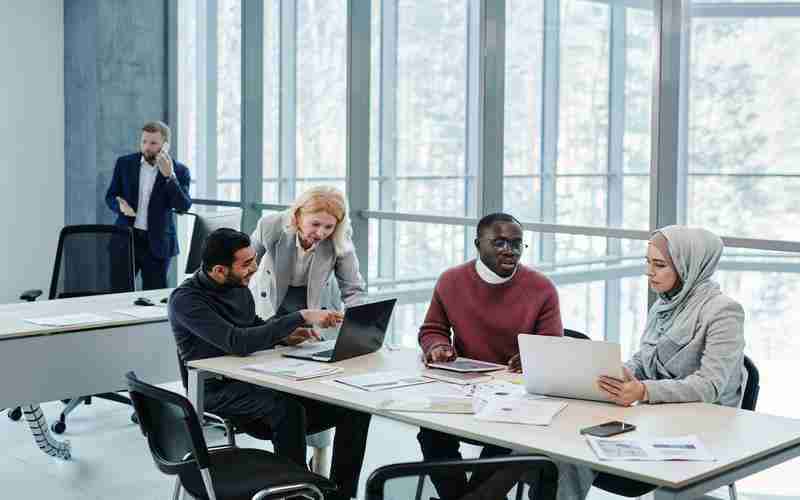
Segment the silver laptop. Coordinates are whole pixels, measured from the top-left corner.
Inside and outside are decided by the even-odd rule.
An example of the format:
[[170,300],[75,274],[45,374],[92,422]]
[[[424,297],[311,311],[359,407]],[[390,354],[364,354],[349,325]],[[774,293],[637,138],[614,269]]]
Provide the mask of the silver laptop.
[[580,399],[603,401],[609,401],[605,393],[597,387],[597,377],[604,375],[622,379],[621,347],[617,343],[538,335],[520,334],[518,338],[524,380],[526,389],[529,393]]
[[397,299],[388,299],[380,301],[357,305],[347,308],[336,340],[303,346],[284,353],[283,356],[294,358],[325,362],[335,362],[374,352],[382,347],[386,331]]

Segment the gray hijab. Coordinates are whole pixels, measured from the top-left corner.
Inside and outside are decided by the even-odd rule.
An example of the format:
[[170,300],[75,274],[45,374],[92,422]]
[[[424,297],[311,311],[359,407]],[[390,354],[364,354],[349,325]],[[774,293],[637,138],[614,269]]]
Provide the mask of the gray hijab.
[[[724,247],[720,238],[712,232],[699,228],[673,225],[657,230],[654,234],[661,234],[666,238],[671,259],[682,284],[680,289],[666,294],[660,293],[657,300],[650,309],[642,341],[641,355],[644,369],[649,378],[657,379],[669,377],[663,365],[679,350],[691,340],[696,328],[703,305],[709,300],[721,293],[719,285],[711,279],[720,260]],[[669,342],[662,342],[664,336],[668,337]]]

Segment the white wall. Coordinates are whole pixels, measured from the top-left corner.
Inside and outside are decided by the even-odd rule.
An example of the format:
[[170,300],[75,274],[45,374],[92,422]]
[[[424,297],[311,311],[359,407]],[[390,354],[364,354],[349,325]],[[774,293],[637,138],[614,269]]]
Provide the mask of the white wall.
[[4,268],[0,274],[0,303],[15,302],[22,290],[39,287],[47,293],[59,232],[64,223],[64,90],[63,77],[64,53],[63,0],[0,0],[0,114],[0,264]]

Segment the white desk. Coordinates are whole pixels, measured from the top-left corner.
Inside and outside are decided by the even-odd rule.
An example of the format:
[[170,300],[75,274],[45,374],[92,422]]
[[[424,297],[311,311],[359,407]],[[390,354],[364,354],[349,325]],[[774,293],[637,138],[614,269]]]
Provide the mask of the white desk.
[[[481,441],[528,453],[540,453],[563,461],[587,465],[595,469],[657,485],[655,500],[688,500],[800,455],[800,420],[784,418],[700,403],[661,405],[643,405],[627,408],[609,404],[572,400],[548,428],[477,421],[470,415],[393,412],[379,409],[378,404],[389,397],[392,391],[378,392],[356,392],[351,389],[332,387],[320,381],[347,375],[386,370],[405,370],[411,373],[420,367],[417,350],[382,351],[336,364],[346,370],[342,373],[320,379],[299,382],[242,370],[243,365],[276,359],[279,353],[270,351],[244,358],[228,356],[190,362],[190,383],[194,378],[192,394],[197,400],[197,371],[210,372],[290,393]],[[637,433],[660,436],[696,434],[716,458],[717,462],[600,462],[577,430],[611,420],[622,420],[637,425]],[[202,400],[196,402],[202,409]]]
[[[165,313],[158,318],[141,319],[111,311],[134,307],[133,301],[140,296],[151,298],[156,304],[172,290],[160,290],[0,305],[0,408],[37,404],[41,402],[127,389],[124,374],[129,370],[133,370],[144,379],[156,384],[179,379],[175,343],[166,316],[166,307],[158,306]],[[99,323],[65,327],[46,327],[27,322],[22,319],[65,315],[78,313],[94,313],[111,319]]]

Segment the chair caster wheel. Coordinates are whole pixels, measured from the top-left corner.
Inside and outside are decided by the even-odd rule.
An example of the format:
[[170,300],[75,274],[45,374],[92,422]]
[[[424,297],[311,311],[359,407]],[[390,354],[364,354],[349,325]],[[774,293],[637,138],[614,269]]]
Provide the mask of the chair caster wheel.
[[52,423],[51,428],[52,432],[59,435],[64,433],[66,429],[66,425],[65,422],[59,421]]
[[138,425],[139,421],[137,416],[134,412],[130,417],[131,422]]
[[15,407],[17,408],[10,409],[8,410],[7,415],[10,420],[14,421],[18,421],[21,419],[22,415],[22,411],[21,407]]

